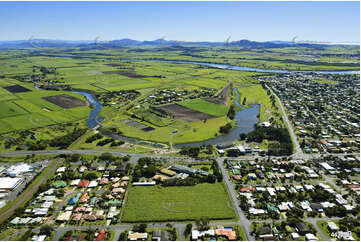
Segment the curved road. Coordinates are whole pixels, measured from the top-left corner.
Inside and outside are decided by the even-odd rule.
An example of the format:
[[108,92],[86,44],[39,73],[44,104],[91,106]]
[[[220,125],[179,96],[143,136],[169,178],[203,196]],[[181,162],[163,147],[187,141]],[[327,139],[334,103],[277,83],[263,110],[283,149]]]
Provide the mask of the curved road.
[[291,137],[292,141],[295,146],[296,152],[293,156],[296,158],[302,158],[303,156],[303,152],[301,148],[297,139],[297,137],[294,132],[293,128],[289,120],[286,112],[284,108],[283,104],[279,98],[273,91],[273,90],[266,85],[265,85],[268,90],[274,95],[278,102],[280,106],[283,116],[283,120],[286,122],[289,133]]

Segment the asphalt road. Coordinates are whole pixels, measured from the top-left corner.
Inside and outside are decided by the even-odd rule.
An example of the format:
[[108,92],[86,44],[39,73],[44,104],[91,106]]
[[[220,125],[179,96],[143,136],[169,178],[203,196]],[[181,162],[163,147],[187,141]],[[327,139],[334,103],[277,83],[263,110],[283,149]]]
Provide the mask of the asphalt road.
[[240,207],[240,203],[237,197],[237,194],[235,188],[235,184],[231,181],[227,171],[224,166],[223,164],[223,160],[217,158],[217,162],[220,169],[222,173],[224,182],[225,182],[228,192],[230,196],[239,219],[238,222],[239,224],[243,229],[246,235],[248,241],[249,240],[255,240],[255,239],[251,234],[251,223],[246,217],[244,213],[241,209]]
[[[173,160],[178,160],[191,161],[195,159],[187,157],[167,156],[160,155],[142,154],[136,154],[117,151],[91,150],[87,150],[83,149],[81,150],[52,150],[30,151],[25,151],[5,152],[1,153],[0,156],[7,157],[11,157],[31,155],[33,154],[38,155],[49,155],[72,154],[79,154],[100,155],[103,153],[110,153],[115,156],[123,156],[130,155],[136,159],[143,157],[161,158]],[[306,159],[306,160],[314,158],[318,158],[324,156],[349,156],[347,155],[359,156],[361,153],[344,153],[334,154],[329,153],[325,154],[303,154],[301,159]],[[219,159],[245,160],[252,160],[256,158],[268,158],[268,156],[262,157],[260,156],[248,155],[237,157],[219,157]],[[270,158],[281,158],[278,156],[270,156]],[[293,155],[290,157],[297,158],[301,158]]]

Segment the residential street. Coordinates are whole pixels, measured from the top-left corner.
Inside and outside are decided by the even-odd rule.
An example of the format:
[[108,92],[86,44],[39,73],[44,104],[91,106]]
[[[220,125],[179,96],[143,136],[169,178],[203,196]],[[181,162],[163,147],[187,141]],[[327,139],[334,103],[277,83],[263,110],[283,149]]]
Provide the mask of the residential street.
[[240,207],[240,203],[237,197],[237,194],[235,188],[235,184],[231,181],[229,176],[228,173],[224,167],[223,162],[221,159],[217,159],[217,162],[220,169],[222,173],[224,182],[225,182],[227,189],[233,203],[233,205],[237,213],[238,217],[238,222],[239,224],[243,229],[245,233],[248,240],[255,240],[255,238],[250,234],[251,230],[251,223],[246,217],[244,213],[241,209]]

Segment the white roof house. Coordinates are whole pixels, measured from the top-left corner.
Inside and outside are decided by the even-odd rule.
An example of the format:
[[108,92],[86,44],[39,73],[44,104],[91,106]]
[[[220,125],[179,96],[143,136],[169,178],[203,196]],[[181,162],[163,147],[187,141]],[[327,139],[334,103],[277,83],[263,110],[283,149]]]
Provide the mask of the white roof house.
[[312,185],[304,185],[304,187],[306,191],[310,191],[314,189],[314,186]]
[[35,235],[32,237],[32,241],[44,241],[46,237],[46,235]]
[[239,145],[234,148],[238,149],[241,153],[245,153],[246,151],[243,145]]
[[51,188],[43,193],[46,195],[52,195],[55,191],[55,189],[53,188]]
[[47,201],[43,203],[42,206],[44,208],[50,208],[53,204],[53,202],[49,202]]
[[204,231],[195,230],[192,230],[192,240],[197,240],[201,237],[208,235],[209,236],[213,236],[215,235],[215,231],[212,229]]
[[293,239],[299,239],[300,237],[298,233],[291,233],[292,240]]
[[73,180],[70,185],[73,186],[78,186],[78,184],[79,184],[81,180],[79,179],[75,179],[77,180]]
[[88,188],[93,188],[97,186],[98,184],[98,182],[96,181],[90,181],[89,186],[88,184]]
[[301,208],[309,212],[312,212],[312,210],[309,204],[305,202],[300,202],[300,206],[303,207]]
[[333,203],[331,203],[327,201],[326,202],[322,202],[320,203],[323,208],[330,208],[335,206],[335,204]]
[[341,205],[345,205],[348,204],[347,200],[342,197],[342,195],[338,194],[335,195],[336,199],[335,199],[337,203]]
[[251,207],[253,208],[250,208],[248,212],[253,215],[264,214],[266,213],[266,211],[262,209],[258,209]]
[[318,185],[325,190],[328,189],[332,188],[329,186],[329,185],[321,183],[318,184]]
[[57,216],[57,221],[69,221],[72,214],[72,211],[68,211],[60,213],[58,217]]
[[352,211],[355,207],[351,205],[344,205],[344,207],[346,210],[347,211]]
[[32,211],[35,216],[43,216],[47,215],[48,211],[48,208],[34,208],[33,211]]
[[325,162],[321,162],[323,163],[318,163],[326,170],[335,170],[335,168],[331,166],[327,163]]
[[339,229],[339,228],[335,223],[331,221],[332,222],[328,222],[327,224],[328,228],[332,231],[338,231]]
[[262,192],[266,191],[266,188],[262,187],[256,187],[256,191],[258,192]]
[[113,206],[111,207],[110,208],[108,212],[107,217],[109,219],[110,219],[119,214],[120,211],[116,209],[118,208],[114,206]]
[[283,212],[284,211],[288,210],[290,208],[285,204],[280,204],[279,206],[278,204],[278,209]]
[[53,196],[44,196],[42,199],[43,201],[54,202],[56,201],[56,196],[52,195]]
[[65,211],[72,211],[74,207],[75,206],[67,206],[65,209]]
[[317,237],[313,234],[309,233],[305,235],[306,240],[309,241],[316,241],[317,239]]
[[295,185],[294,188],[298,191],[303,191],[303,189],[302,185]]
[[271,187],[268,187],[266,188],[268,192],[270,195],[271,196],[275,196],[276,195],[275,190],[275,189]]
[[55,171],[58,173],[62,173],[66,171],[66,167],[60,167]]
[[275,187],[276,191],[278,191],[282,192],[286,191],[286,188],[282,186],[277,186]]
[[20,222],[21,218],[19,217],[15,217],[14,219],[10,221],[11,224],[15,224],[16,225]]

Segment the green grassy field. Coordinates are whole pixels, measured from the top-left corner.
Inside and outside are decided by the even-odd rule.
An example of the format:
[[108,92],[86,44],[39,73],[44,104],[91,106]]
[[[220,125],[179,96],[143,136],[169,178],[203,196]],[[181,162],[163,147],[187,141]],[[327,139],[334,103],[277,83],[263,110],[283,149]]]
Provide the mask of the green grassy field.
[[[197,46],[170,50],[166,48],[133,46],[135,47],[106,50],[95,49],[85,50],[76,49],[72,50],[46,51],[35,55],[27,50],[5,50],[0,52],[0,133],[6,133],[27,129],[34,129],[57,124],[80,121],[88,118],[90,107],[83,107],[64,109],[41,98],[52,95],[65,94],[75,96],[83,100],[83,96],[67,91],[55,91],[37,90],[31,78],[32,74],[41,75],[40,69],[33,66],[39,66],[49,68],[56,68],[57,74],[48,74],[42,79],[40,84],[46,84],[50,81],[70,86],[71,88],[91,90],[98,93],[102,92],[134,89],[141,92],[144,97],[164,88],[175,89],[179,88],[197,90],[208,88],[219,90],[231,81],[238,89],[242,99],[247,96],[246,105],[253,104],[260,104],[260,121],[268,121],[271,117],[275,118],[277,123],[281,124],[279,117],[275,114],[279,113],[271,104],[270,99],[254,77],[266,73],[260,73],[222,69],[194,64],[185,64],[149,61],[127,61],[128,59],[179,60],[207,62],[266,69],[313,70],[359,70],[359,61],[347,58],[349,54],[357,54],[360,49],[352,47],[328,47],[322,50],[298,47],[263,49],[245,49],[237,46],[204,48]],[[199,99],[194,99],[181,102],[183,106],[218,117],[204,122],[186,122],[165,117],[160,117],[145,110],[137,114],[145,119],[141,123],[156,129],[149,132],[144,132],[121,122],[120,115],[128,118],[133,114],[120,107],[120,110],[110,106],[105,106],[101,113],[106,118],[105,125],[118,127],[124,135],[169,144],[170,134],[175,128],[179,131],[173,138],[173,144],[201,141],[219,135],[219,127],[230,121],[225,117],[228,107],[216,105]],[[31,92],[11,93],[1,87],[17,84],[26,87]],[[326,80],[319,80],[323,83],[334,84]],[[324,57],[325,52],[333,57]],[[314,61],[305,60],[305,55],[310,59]],[[135,110],[133,104],[129,110]],[[185,51],[193,54],[184,55]]]
[[27,112],[23,109],[14,103],[12,102],[4,102],[0,103],[0,110],[1,110],[0,114],[0,118],[4,118],[7,117],[20,115],[27,114]]
[[125,211],[123,217],[121,218],[122,222],[163,221],[174,221],[193,220],[202,217],[207,217],[211,219],[231,219],[235,218],[235,212],[223,183],[218,183],[214,184],[200,184],[190,187],[163,187],[159,186],[149,187],[130,187],[128,199],[125,205]]
[[219,135],[219,127],[227,123],[227,117],[222,117],[206,120],[206,122],[202,121],[192,122],[187,122],[179,120],[174,121],[171,125],[163,127],[157,127],[141,121],[137,120],[139,122],[155,128],[154,130],[147,132],[141,130],[130,126],[121,121],[125,119],[123,115],[122,118],[118,119],[116,118],[111,120],[107,125],[111,127],[116,127],[120,129],[125,136],[138,138],[143,140],[154,141],[169,144],[170,139],[170,135],[174,129],[178,129],[178,133],[173,136],[173,144],[195,142],[204,140],[212,138]]
[[217,117],[221,117],[226,115],[228,110],[228,107],[226,106],[214,104],[206,101],[202,99],[190,99],[192,100],[188,100],[180,102],[178,104],[185,107],[204,113],[212,115]]
[[45,100],[42,98],[48,96],[64,94],[72,96],[82,100],[86,100],[82,95],[66,91],[56,91],[38,90],[28,83],[22,83],[16,80],[11,80],[10,84],[8,79],[0,79],[0,85],[2,86],[18,84],[31,90],[29,92],[15,93],[11,93],[0,87],[0,133],[8,133],[13,131],[37,128],[61,123],[72,122],[88,118],[91,109],[87,106],[66,109]]
[[325,79],[313,79],[311,80],[319,83],[330,84],[338,84],[338,82],[336,81]]
[[[260,120],[263,121],[269,121],[270,117],[274,117],[273,112],[277,112],[281,114],[280,110],[275,111],[273,107],[272,109],[272,103],[269,96],[267,94],[267,90],[263,89],[261,85],[249,85],[251,86],[241,87],[237,89],[240,95],[240,104],[242,104],[244,100],[245,97],[246,99],[245,106],[251,105],[254,104],[260,104]],[[279,105],[276,101],[276,107],[280,108],[279,107]]]

